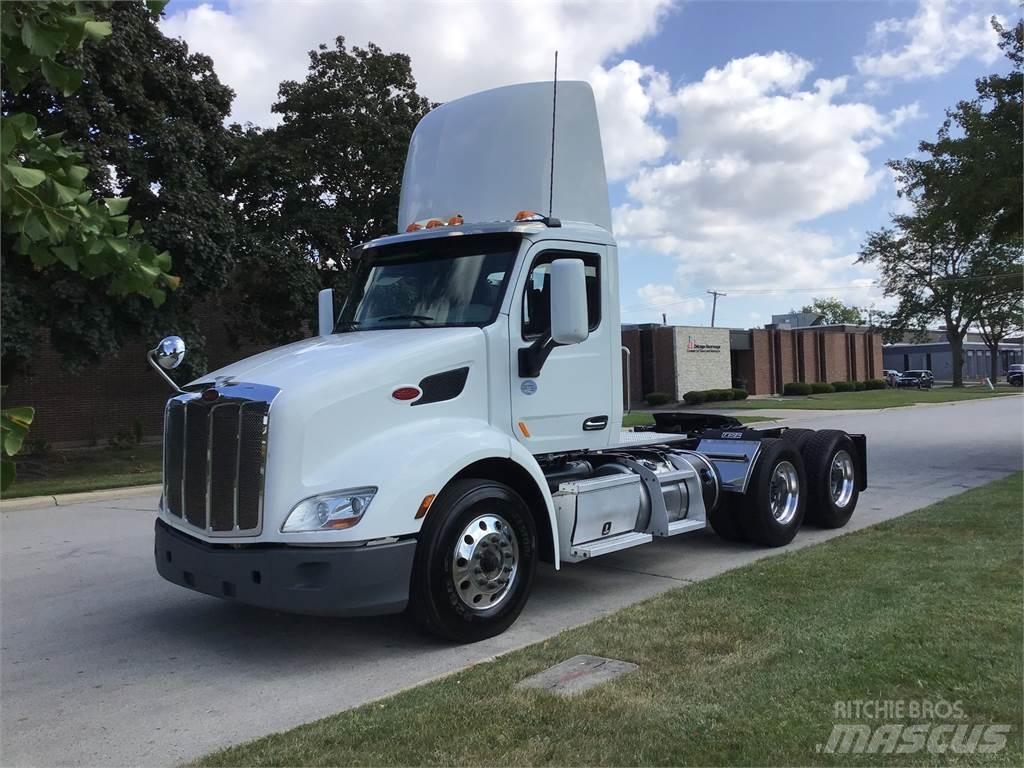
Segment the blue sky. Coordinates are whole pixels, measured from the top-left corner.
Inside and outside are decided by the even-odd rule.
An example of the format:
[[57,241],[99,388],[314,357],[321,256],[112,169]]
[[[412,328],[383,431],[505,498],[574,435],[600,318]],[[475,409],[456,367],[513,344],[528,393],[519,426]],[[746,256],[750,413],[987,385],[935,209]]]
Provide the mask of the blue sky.
[[673,2],[666,0],[471,2],[452,0],[219,1],[171,0],[163,28],[213,57],[219,76],[237,91],[234,117],[266,125],[274,121],[269,111],[279,80],[303,77],[307,50],[340,34],[357,46],[372,40],[385,49],[410,53],[421,93],[439,102],[505,83],[549,78],[551,50],[560,50],[560,76],[590,80],[597,96],[616,233],[619,242],[623,321],[659,321],[663,311],[671,324],[706,324],[710,318],[710,288],[731,294],[718,302],[717,324],[751,328],[816,296],[836,295],[861,306],[888,307],[869,268],[852,264],[865,231],[884,225],[889,213],[900,205],[884,161],[914,152],[918,141],[935,135],[946,107],[972,95],[976,76],[1007,69],[986,19],[994,14],[1010,22],[1020,12],[1010,0],[913,0],[886,2]]

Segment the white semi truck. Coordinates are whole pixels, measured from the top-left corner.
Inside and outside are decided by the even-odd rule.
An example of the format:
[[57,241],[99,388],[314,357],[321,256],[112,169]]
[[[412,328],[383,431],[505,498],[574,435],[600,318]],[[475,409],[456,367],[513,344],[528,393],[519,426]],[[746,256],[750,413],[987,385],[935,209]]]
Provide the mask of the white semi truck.
[[355,250],[354,280],[337,317],[330,291],[320,293],[318,336],[244,359],[178,388],[164,371],[178,366],[186,348],[179,337],[167,337],[150,354],[150,362],[176,390],[165,412],[163,486],[155,537],[156,568],[167,581],[207,594],[277,610],[328,615],[368,615],[406,610],[430,631],[464,643],[496,635],[515,621],[529,597],[538,560],[558,568],[710,526],[725,538],[776,547],[790,542],[804,522],[827,527],[845,526],[866,484],[865,436],[836,431],[747,429],[731,418],[700,413],[657,414],[654,431],[621,431],[624,402],[617,260],[594,97],[586,82],[558,83],[556,120],[550,82],[510,86],[456,100],[428,113],[413,133],[403,181],[398,222],[405,232],[367,242]]

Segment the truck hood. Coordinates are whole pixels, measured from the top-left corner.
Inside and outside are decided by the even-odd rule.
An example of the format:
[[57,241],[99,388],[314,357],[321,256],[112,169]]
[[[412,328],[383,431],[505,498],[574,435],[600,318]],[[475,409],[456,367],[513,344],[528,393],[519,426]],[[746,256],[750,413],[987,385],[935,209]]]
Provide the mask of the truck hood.
[[[397,377],[403,383],[414,384],[431,371],[416,372],[417,363],[431,367],[429,361],[462,358],[477,344],[482,342],[483,332],[477,327],[459,328],[421,328],[346,332],[307,339],[260,353],[201,376],[191,383],[189,387],[216,384],[228,379],[238,382],[264,384],[288,391],[318,382],[338,384],[340,379],[355,378],[382,383]],[[413,381],[404,380],[410,376],[416,377]]]

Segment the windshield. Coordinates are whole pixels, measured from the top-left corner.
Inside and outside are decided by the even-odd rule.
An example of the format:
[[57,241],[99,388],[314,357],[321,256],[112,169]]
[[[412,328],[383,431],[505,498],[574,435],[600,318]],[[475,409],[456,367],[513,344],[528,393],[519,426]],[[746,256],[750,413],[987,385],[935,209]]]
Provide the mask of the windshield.
[[518,235],[499,234],[440,237],[383,247],[364,249],[354,277],[352,289],[343,306],[335,332],[422,327],[485,326],[493,322],[498,313],[521,240]]

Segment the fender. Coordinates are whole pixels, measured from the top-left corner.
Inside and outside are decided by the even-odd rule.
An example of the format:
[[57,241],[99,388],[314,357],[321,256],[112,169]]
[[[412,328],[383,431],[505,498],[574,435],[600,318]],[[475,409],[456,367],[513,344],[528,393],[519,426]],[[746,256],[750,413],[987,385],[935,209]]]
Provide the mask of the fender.
[[556,570],[560,570],[560,552],[558,528],[553,501],[546,479],[535,457],[520,443],[512,438],[508,438],[510,445],[510,458],[529,472],[540,492],[546,507],[553,545],[554,566]]

